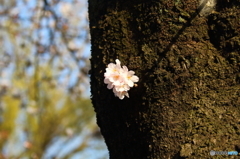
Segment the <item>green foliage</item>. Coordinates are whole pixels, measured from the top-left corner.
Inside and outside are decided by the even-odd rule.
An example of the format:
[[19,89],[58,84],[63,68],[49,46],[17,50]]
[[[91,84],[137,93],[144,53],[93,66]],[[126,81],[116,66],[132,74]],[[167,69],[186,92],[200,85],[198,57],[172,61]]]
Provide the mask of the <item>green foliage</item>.
[[4,145],[7,141],[9,138],[11,134],[14,130],[16,125],[15,124],[15,119],[17,118],[19,110],[19,106],[20,102],[19,100],[13,99],[11,97],[7,96],[3,98],[4,104],[4,109],[2,115],[2,120],[0,124],[0,149],[2,149]]
[[[77,1],[73,3],[47,0],[42,3],[35,0],[35,4],[30,4],[30,1],[22,1],[22,5],[19,9],[15,0],[5,0],[0,2],[2,9],[0,15],[2,19],[0,25],[1,28],[0,33],[0,159],[5,158],[44,158],[48,150],[60,140],[67,140],[61,146],[64,150],[68,146],[67,142],[77,137],[81,136],[84,131],[89,132],[75,148],[70,150],[67,154],[61,155],[68,158],[83,150],[89,145],[88,143],[98,129],[95,122],[94,113],[90,100],[82,96],[89,86],[87,73],[89,66],[88,57],[83,56],[83,51],[89,42],[88,35],[87,23],[82,23],[87,17],[84,3]],[[32,12],[25,17],[21,13],[22,7],[29,8]],[[84,7],[83,11],[76,12],[72,13],[72,7]],[[80,31],[88,36],[79,38]],[[59,5],[59,16],[55,9]],[[74,83],[69,79],[75,76]],[[58,152],[52,152],[57,158]]]
[[[20,126],[22,132],[26,133],[26,139],[22,145],[26,147],[21,156],[31,156],[33,155],[39,157],[43,156],[48,147],[52,144],[54,137],[70,137],[81,132],[82,128],[87,124],[92,131],[96,128],[93,124],[92,119],[94,115],[92,107],[89,99],[85,99],[80,96],[74,98],[65,92],[60,88],[51,84],[50,80],[43,80],[45,75],[51,77],[51,73],[50,69],[46,67],[45,69],[41,68],[31,77],[24,76],[22,79],[13,79],[13,88],[26,93],[19,96],[26,96],[27,102],[23,103],[23,98],[18,98],[12,95],[12,89],[9,89],[6,94],[2,98],[2,102],[4,106],[2,113],[3,121],[0,125],[0,145],[2,150],[9,140],[11,135],[16,135],[18,127]],[[17,122],[22,114],[25,118],[21,120],[21,124],[17,126]],[[49,70],[45,74],[45,70]]]

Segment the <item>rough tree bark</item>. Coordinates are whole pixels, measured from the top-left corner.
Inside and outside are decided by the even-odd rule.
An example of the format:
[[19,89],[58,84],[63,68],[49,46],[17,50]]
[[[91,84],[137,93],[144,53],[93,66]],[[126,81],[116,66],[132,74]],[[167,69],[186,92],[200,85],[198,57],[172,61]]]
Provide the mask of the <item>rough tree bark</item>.
[[[222,151],[239,150],[240,138],[240,74],[239,70],[240,62],[240,0],[217,0],[216,10],[209,15],[199,16],[199,0],[134,0],[130,1],[118,0],[89,0],[89,11],[92,51],[91,66],[91,82],[92,102],[96,112],[98,124],[105,139],[111,159],[159,159],[182,158],[209,158],[210,150]],[[130,69],[136,72],[140,79],[138,86],[131,89],[129,93],[131,97],[121,100],[113,95],[112,90],[108,90],[103,81],[106,65],[118,59]]]

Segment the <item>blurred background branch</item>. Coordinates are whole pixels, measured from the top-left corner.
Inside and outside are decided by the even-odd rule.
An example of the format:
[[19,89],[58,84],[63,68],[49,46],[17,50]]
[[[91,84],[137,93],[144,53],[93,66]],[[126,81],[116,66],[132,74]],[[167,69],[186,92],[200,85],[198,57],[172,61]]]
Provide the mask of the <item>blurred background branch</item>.
[[41,1],[35,0],[0,0],[0,109],[0,159],[17,158],[89,158],[107,158],[107,150],[104,142],[95,123],[95,118],[89,97],[89,82],[88,71],[90,67],[89,61],[90,49],[87,8],[87,0],[45,0]]

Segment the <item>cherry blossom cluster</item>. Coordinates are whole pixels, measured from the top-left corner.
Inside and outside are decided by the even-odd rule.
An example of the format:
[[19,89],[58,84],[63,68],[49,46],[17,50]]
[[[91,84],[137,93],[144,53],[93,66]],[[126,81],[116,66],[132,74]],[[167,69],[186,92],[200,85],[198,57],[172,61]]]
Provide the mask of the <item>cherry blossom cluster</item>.
[[124,99],[125,96],[129,97],[128,91],[131,89],[129,88],[134,86],[134,82],[138,82],[139,80],[140,79],[136,76],[134,71],[128,71],[128,68],[125,66],[121,67],[121,63],[117,58],[116,60],[116,64],[112,63],[108,64],[108,68],[107,66],[106,71],[104,74],[105,80],[104,78],[104,83],[107,84],[108,84],[107,87],[109,89],[113,89],[114,95],[120,98],[118,99]]

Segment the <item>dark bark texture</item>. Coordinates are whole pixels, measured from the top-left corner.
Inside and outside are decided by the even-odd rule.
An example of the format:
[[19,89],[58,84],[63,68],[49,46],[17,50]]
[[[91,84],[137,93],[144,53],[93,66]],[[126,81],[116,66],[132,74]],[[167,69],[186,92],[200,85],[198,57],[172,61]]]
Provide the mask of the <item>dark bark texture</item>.
[[[239,70],[240,66],[240,0],[218,0],[215,11],[207,16],[198,16],[199,2],[195,0],[134,0],[130,1],[120,0],[89,0],[89,14],[92,49],[91,68],[91,82],[92,102],[96,112],[98,124],[105,139],[111,159],[145,159],[210,158],[210,150],[223,151],[240,151],[240,74]],[[134,71],[140,79],[137,87],[132,88],[129,92],[130,98],[120,99],[114,96],[112,90],[107,90],[107,85],[103,82],[105,69],[110,62],[114,62],[117,58],[130,69]],[[222,159],[226,156],[217,156]]]

